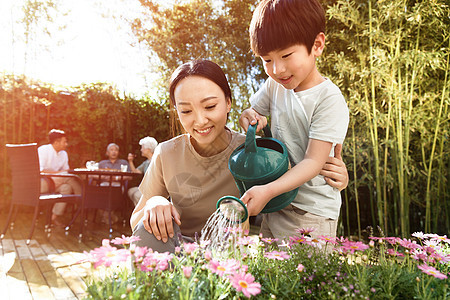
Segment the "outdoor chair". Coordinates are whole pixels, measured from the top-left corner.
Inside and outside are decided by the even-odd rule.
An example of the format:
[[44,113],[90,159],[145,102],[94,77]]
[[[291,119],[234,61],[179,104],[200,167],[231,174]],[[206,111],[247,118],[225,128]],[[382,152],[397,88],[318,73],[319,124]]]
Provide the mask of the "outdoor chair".
[[[81,186],[82,182],[78,176],[71,174],[41,174],[40,171],[37,147],[36,143],[29,144],[6,144],[6,148],[10,163],[12,184],[12,196],[10,208],[6,223],[0,237],[2,240],[10,224],[12,230],[19,206],[29,206],[34,207],[34,213],[27,241],[29,243],[33,234],[39,213],[43,208],[47,215],[45,226],[45,230],[50,237],[51,232],[51,211],[54,204],[60,202],[71,203],[76,205],[77,209],[71,220],[65,229],[68,230],[79,214],[82,208],[82,203],[83,195],[79,194],[71,194],[67,195],[56,193],[54,187],[55,187],[51,177],[73,177],[80,181]],[[44,194],[40,194],[41,178],[44,178],[49,184],[50,192]]]

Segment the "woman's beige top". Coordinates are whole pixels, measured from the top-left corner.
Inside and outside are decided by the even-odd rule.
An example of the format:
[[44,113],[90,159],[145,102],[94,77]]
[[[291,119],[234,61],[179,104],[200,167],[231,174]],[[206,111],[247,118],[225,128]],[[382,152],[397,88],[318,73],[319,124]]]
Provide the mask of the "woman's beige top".
[[186,236],[194,237],[196,231],[199,234],[210,215],[216,210],[216,202],[223,196],[229,195],[239,197],[239,192],[234,180],[228,168],[228,160],[233,150],[245,141],[245,135],[232,131],[231,141],[227,148],[218,154],[210,157],[203,157],[197,153],[191,143],[189,134],[181,135],[158,145],[153,156],[149,167],[139,187],[146,200],[154,196],[170,197],[171,201],[181,215],[181,233]]

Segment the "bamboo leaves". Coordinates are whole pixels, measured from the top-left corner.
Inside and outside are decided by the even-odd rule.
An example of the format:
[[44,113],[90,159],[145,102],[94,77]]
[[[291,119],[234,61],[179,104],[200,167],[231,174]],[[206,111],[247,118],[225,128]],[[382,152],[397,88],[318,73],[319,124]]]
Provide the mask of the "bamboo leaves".
[[[444,16],[449,14],[449,6],[442,1],[427,1],[415,3],[406,0],[382,1],[367,0],[363,1],[340,1],[328,10],[332,22],[336,22],[329,37],[329,48],[333,48],[334,43],[339,44],[339,50],[345,45],[348,50],[343,56],[341,52],[331,52],[326,58],[326,62],[341,73],[335,75],[345,84],[340,86],[346,92],[350,110],[357,113],[356,123],[367,128],[367,134],[349,143],[359,142],[362,149],[368,153],[370,161],[358,165],[359,185],[363,181],[370,185],[370,202],[376,201],[376,220],[385,233],[391,232],[405,236],[411,232],[411,204],[419,211],[423,209],[424,218],[420,217],[420,212],[412,217],[425,227],[428,232],[434,219],[434,230],[438,222],[431,208],[440,203],[443,210],[434,210],[448,218],[446,200],[450,196],[441,189],[447,175],[448,161],[442,160],[449,152],[447,144],[448,126],[443,128],[442,123],[448,124],[447,104],[448,100],[448,39],[449,25]],[[360,174],[371,173],[372,181]],[[436,166],[437,154],[442,162]]]

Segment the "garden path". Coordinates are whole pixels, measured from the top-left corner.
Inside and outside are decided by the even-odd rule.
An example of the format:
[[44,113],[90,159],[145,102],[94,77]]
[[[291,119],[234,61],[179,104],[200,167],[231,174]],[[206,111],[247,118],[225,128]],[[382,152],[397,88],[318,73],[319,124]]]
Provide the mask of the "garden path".
[[[44,216],[40,216],[35,232],[29,245],[25,243],[33,213],[24,209],[26,213],[18,214],[14,230],[8,230],[3,240],[0,240],[0,299],[81,299],[85,296],[86,285],[83,279],[90,271],[90,263],[79,263],[83,256],[83,251],[88,251],[101,246],[102,239],[109,237],[109,227],[105,224],[92,222],[93,215],[89,215],[89,220],[82,242],[78,243],[79,223],[79,218],[66,236],[63,228],[52,228],[52,234],[49,239],[43,229]],[[125,226],[117,222],[113,227],[113,238],[123,234],[128,236],[132,233],[129,225]],[[0,228],[3,228],[6,217],[5,208],[0,211]]]

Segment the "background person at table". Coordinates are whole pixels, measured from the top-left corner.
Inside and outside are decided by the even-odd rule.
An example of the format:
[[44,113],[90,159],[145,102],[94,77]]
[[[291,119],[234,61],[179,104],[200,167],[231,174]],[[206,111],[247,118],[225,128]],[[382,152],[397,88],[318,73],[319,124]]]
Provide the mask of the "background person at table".
[[[103,160],[99,162],[99,169],[121,170],[121,165],[127,165],[127,171],[130,171],[130,167],[127,161],[123,159],[119,159],[119,146],[114,143],[109,143],[106,149],[106,155],[108,158],[107,160]],[[111,180],[110,176],[102,176],[100,180],[104,181],[100,183],[100,186],[109,186]],[[120,181],[122,176],[114,176],[112,179],[111,186],[121,186],[122,184]],[[102,211],[102,223],[109,223],[108,211]],[[117,215],[113,211],[111,214],[112,223],[116,223],[119,219]],[[129,180],[133,177],[123,176],[122,180]],[[122,185],[122,192],[124,192],[124,188]]]
[[[69,170],[68,155],[65,150],[67,147],[67,139],[64,131],[56,129],[51,129],[48,135],[49,144],[43,145],[38,148],[38,153],[40,168],[40,172],[51,173],[62,173]],[[82,194],[82,186],[74,178],[52,177],[55,186],[56,192],[63,194]],[[59,219],[63,214],[67,203],[62,203],[57,203],[53,206],[52,215],[52,222],[57,225],[62,225]],[[42,178],[41,183],[41,193],[49,192],[48,182]]]
[[[158,143],[154,137],[147,137],[140,139],[139,143],[141,146],[141,156],[148,158],[143,162],[136,168],[133,162],[135,156],[131,153],[128,154],[128,161],[132,172],[144,174],[147,170],[150,164],[151,159]],[[136,207],[139,200],[142,195],[138,187],[131,187],[128,191],[128,195]]]
[[100,161],[99,164],[99,169],[110,169],[121,170],[121,165],[126,165],[127,167],[127,171],[130,171],[130,167],[128,162],[126,160],[122,159],[119,158],[119,147],[118,145],[114,143],[109,143],[106,149],[106,155],[108,159]]
[[[119,159],[119,146],[114,143],[110,143],[106,149],[106,155],[108,158],[107,160],[103,160],[99,162],[99,169],[104,169],[121,170],[121,165],[127,165],[127,171],[130,171],[130,167],[128,162],[123,159]],[[113,178],[112,186],[119,186],[120,184],[119,179],[120,181],[120,175]],[[103,176],[101,181],[105,181],[100,185],[108,185],[108,181],[111,179],[107,176]],[[128,178],[124,177],[124,179],[132,179]]]
[[[192,241],[196,233],[200,234],[201,230],[209,217],[216,209],[215,205],[218,199],[226,195],[239,196],[239,191],[227,166],[229,156],[235,148],[245,141],[245,135],[233,131],[226,127],[228,115],[231,109],[232,94],[225,75],[220,67],[211,61],[203,60],[195,60],[179,66],[172,75],[170,82],[170,102],[176,109],[181,124],[186,133],[158,145],[150,164],[139,188],[143,195],[134,210],[130,220],[134,236],[140,237],[140,241],[136,242],[136,246],[147,246],[158,252],[173,251],[180,241],[176,238],[180,232],[184,240]],[[338,172],[331,171],[329,176],[335,179],[331,184],[339,188],[346,187],[348,175],[343,161],[338,160],[331,163]],[[344,182],[339,180],[345,178]]]

